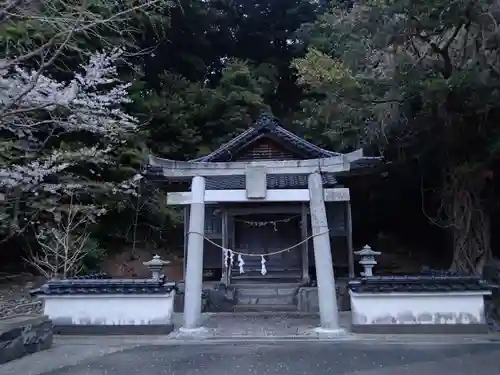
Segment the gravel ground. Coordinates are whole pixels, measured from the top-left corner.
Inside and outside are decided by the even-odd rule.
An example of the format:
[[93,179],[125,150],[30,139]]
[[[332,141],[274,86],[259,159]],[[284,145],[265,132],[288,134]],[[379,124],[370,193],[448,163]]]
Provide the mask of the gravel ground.
[[42,283],[32,276],[30,275],[22,275],[14,277],[9,277],[3,276],[3,282],[0,282],[0,318],[25,314],[41,314],[43,310],[43,301],[37,300],[29,295],[29,291]]

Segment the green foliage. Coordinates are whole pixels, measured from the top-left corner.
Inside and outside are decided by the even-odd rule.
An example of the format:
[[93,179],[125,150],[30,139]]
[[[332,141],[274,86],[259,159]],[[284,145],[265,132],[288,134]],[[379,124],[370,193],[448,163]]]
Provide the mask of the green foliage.
[[[93,229],[93,235],[103,248],[116,239],[129,243],[134,241],[133,230],[137,230],[136,239],[154,242],[156,246],[174,247],[169,241],[178,227],[180,213],[165,207],[165,194],[169,188],[160,181],[150,181],[137,198],[105,194],[108,181],[118,181],[143,169],[149,152],[168,158],[186,160],[206,154],[249,126],[254,118],[263,113],[272,113],[286,119],[294,119],[296,107],[303,93],[296,81],[295,69],[289,64],[294,57],[302,56],[304,49],[297,32],[303,23],[313,22],[324,7],[323,3],[304,2],[300,0],[223,1],[156,1],[145,7],[147,3],[128,0],[115,3],[99,0],[83,2],[52,0],[37,8],[27,5],[16,10],[20,16],[3,19],[0,25],[0,46],[5,53],[0,58],[14,58],[28,54],[50,41],[43,51],[23,60],[26,66],[37,68],[44,61],[54,58],[49,66],[44,67],[45,75],[61,80],[68,79],[91,52],[121,45],[125,52],[120,68],[120,76],[123,81],[132,83],[127,111],[140,120],[141,128],[109,155],[106,166],[96,171],[92,161],[84,162],[72,172],[82,178],[94,181],[89,187],[87,194],[77,197],[83,202],[91,200],[107,209],[107,213],[99,219],[99,229]],[[8,196],[4,203],[7,227],[30,228],[31,215],[59,204],[54,199],[37,199],[36,204],[25,194]],[[46,147],[68,149],[97,141],[81,134],[75,135],[58,134]],[[0,159],[9,158],[10,162],[20,155],[7,138],[0,140]],[[7,231],[2,239],[11,239],[12,231]],[[89,175],[92,169],[99,177]],[[125,9],[135,10],[122,14]]]
[[[355,5],[349,10],[335,5],[331,12],[320,17],[315,23],[303,26],[311,47],[306,57],[293,62],[310,93],[321,96],[319,101],[305,99],[302,106],[307,113],[321,113],[310,126],[323,129],[330,135],[337,119],[358,136],[350,138],[354,144],[373,142],[373,134],[365,124],[375,121],[378,125],[376,138],[385,143],[390,135],[399,138],[409,131],[413,134],[430,131],[443,135],[432,138],[437,149],[459,161],[470,158],[481,159],[487,164],[491,159],[485,141],[491,136],[496,137],[496,115],[498,104],[498,68],[490,57],[499,52],[493,31],[489,32],[491,20],[497,17],[495,5],[462,1],[451,3],[442,1],[418,2],[373,1]],[[344,137],[346,130],[333,133],[338,137]],[[471,149],[471,136],[477,142]],[[421,142],[421,138],[414,138],[415,142]]]
[[102,248],[97,240],[93,238],[89,238],[86,242],[84,251],[85,255],[82,260],[82,267],[79,274],[86,275],[93,272],[99,272],[101,264],[107,254],[106,249]]
[[[38,8],[27,5],[15,10],[23,16],[0,19],[0,47],[4,52],[0,58],[13,58],[30,52],[50,41],[48,48],[23,61],[34,68],[56,55],[51,65],[45,68],[47,75],[62,80],[75,71],[90,52],[118,45],[124,48],[125,56],[120,67],[120,79],[132,83],[127,111],[140,120],[141,127],[109,155],[106,166],[97,171],[101,178],[90,177],[93,161],[85,161],[72,173],[95,182],[81,200],[91,199],[108,210],[93,230],[95,256],[89,256],[87,268],[93,269],[102,255],[99,249],[114,242],[174,248],[181,214],[165,206],[166,192],[173,188],[160,181],[143,182],[139,196],[106,195],[108,181],[119,181],[144,169],[149,152],[171,159],[189,160],[208,153],[249,126],[254,118],[263,113],[272,113],[293,126],[295,131],[317,144],[340,151],[372,145],[397,166],[413,187],[420,187],[423,179],[435,188],[451,168],[462,177],[469,176],[475,181],[497,162],[500,149],[500,107],[500,67],[497,25],[500,21],[498,5],[492,2],[403,0],[330,1],[274,0],[199,0],[159,1],[146,7],[136,0],[113,2],[98,0],[84,2],[51,0]],[[33,199],[28,194],[17,192],[4,198],[0,215],[7,238],[29,223],[32,215],[58,205],[55,199]],[[25,154],[2,132],[0,139],[0,165],[13,162]],[[46,147],[68,149],[96,141],[86,136],[60,134]],[[420,177],[412,168],[419,165]],[[124,9],[135,9],[122,16]]]
[[439,203],[432,213],[436,218],[432,221],[451,231],[454,250],[452,269],[476,273],[491,254],[488,213],[495,202],[489,194],[491,178],[498,174],[499,128],[500,47],[497,36],[500,8],[495,2],[447,1],[403,1],[373,0],[355,3],[351,8],[335,1],[332,9],[313,23],[304,25],[302,33],[309,44],[309,51],[305,57],[294,62],[308,96],[303,99],[301,105],[308,133],[315,133],[332,144],[353,148],[368,144],[377,146],[394,165],[401,167],[397,172],[422,189],[421,200],[430,196]]
[[139,87],[134,96],[134,111],[141,114],[147,119],[150,138],[149,146],[157,155],[180,159],[194,158],[217,146],[223,141],[247,128],[256,115],[269,111],[269,107],[264,100],[264,95],[271,85],[273,77],[267,71],[257,74],[251,70],[251,66],[245,62],[237,60],[229,60],[223,70],[219,85],[214,88],[201,83],[193,83],[180,76],[166,72],[161,76],[160,91],[154,91]]

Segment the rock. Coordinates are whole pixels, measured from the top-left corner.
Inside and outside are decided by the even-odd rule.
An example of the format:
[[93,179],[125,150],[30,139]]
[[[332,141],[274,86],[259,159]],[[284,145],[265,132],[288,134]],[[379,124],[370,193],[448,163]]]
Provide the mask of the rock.
[[45,316],[18,316],[15,317],[0,319],[0,365],[9,361],[20,358],[26,355],[51,348],[53,340],[53,326],[51,321]]
[[231,288],[227,288],[223,285],[218,285],[213,289],[205,291],[206,295],[206,302],[205,311],[216,312],[228,312],[232,311],[235,304],[235,291]]

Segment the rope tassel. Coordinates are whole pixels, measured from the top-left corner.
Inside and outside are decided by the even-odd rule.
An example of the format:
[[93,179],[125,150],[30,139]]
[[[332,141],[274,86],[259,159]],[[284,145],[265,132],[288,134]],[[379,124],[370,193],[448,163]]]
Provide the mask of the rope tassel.
[[244,267],[243,269],[244,264],[245,264],[243,259],[241,255],[239,253],[238,256],[238,263],[240,275],[241,274],[245,273],[244,272]]
[[266,265],[264,264],[266,264],[266,260],[264,256],[261,256],[261,273],[262,275],[266,275],[267,273]]

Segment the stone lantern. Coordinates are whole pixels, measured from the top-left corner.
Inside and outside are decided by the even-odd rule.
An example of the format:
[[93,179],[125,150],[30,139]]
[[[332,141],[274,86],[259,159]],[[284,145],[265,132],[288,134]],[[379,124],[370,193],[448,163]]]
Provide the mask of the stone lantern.
[[375,256],[381,255],[381,252],[373,251],[369,245],[365,245],[362,250],[353,253],[361,257],[359,264],[363,267],[364,271],[363,270],[362,276],[369,277],[373,276],[373,271],[372,273],[373,268],[377,263]]
[[164,266],[170,263],[169,261],[165,261],[161,259],[159,255],[154,255],[152,259],[153,260],[151,260],[147,262],[143,262],[144,265],[148,267],[152,274],[152,280],[159,281],[161,276],[161,272]]

